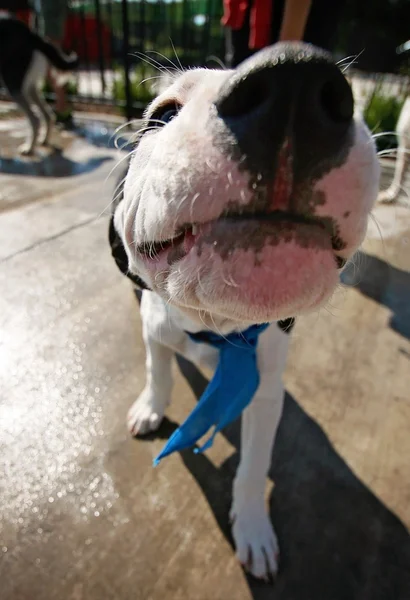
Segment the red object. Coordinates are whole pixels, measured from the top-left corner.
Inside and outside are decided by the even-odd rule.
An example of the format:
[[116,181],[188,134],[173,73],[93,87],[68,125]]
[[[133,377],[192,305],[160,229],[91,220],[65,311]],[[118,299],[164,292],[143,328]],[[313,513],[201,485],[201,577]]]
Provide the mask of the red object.
[[[63,47],[76,52],[81,59],[91,62],[97,62],[99,58],[98,33],[98,24],[96,19],[90,15],[83,18],[75,14],[70,14],[66,21]],[[101,23],[102,54],[105,60],[111,59],[111,45],[110,41],[111,37],[110,30],[107,25]]]
[[[249,48],[255,49],[263,48],[271,43],[272,0],[254,0],[253,4],[250,11],[250,27]],[[224,15],[222,19],[222,24],[236,30],[240,29],[243,25],[249,5],[249,0],[224,0]]]
[[16,18],[23,22],[29,27],[31,27],[32,21],[32,11],[29,9],[26,9],[22,10],[17,10],[15,14]]

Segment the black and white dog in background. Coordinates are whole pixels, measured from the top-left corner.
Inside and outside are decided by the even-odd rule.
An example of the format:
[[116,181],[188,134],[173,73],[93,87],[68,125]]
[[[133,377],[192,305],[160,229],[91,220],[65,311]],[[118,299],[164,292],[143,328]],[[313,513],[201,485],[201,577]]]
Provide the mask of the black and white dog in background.
[[[398,147],[393,179],[389,187],[380,193],[378,200],[384,203],[392,203],[397,201],[401,192],[403,189],[404,181],[410,170],[410,97],[407,97],[403,105],[397,124],[396,128]],[[406,203],[410,204],[408,198]]]
[[[49,65],[60,71],[70,71],[78,65],[78,59],[76,55],[65,56],[59,49],[32,31],[23,23],[15,19],[4,17],[0,19],[0,78],[7,89],[11,97],[28,118],[31,130],[27,141],[20,149],[21,153],[27,155],[32,154],[37,144],[43,145],[47,144],[54,121],[54,114],[41,95],[40,86],[43,82]],[[41,117],[44,121],[44,130],[40,138]]]
[[328,301],[339,282],[340,271],[364,239],[368,217],[378,193],[379,167],[373,141],[359,114],[355,114],[351,88],[328,54],[306,44],[277,44],[254,55],[234,71],[195,69],[177,75],[171,85],[152,102],[145,115],[145,127],[133,152],[121,197],[116,200],[110,227],[110,243],[119,268],[137,285],[150,291],[143,292],[141,308],[143,335],[146,348],[146,386],[128,413],[128,426],[133,435],[143,435],[158,428],[172,396],[172,362],[175,351],[205,368],[215,369],[219,354],[214,347],[192,341],[187,332],[193,333],[208,329],[222,335],[244,331],[253,324],[272,323],[260,336],[256,354],[261,384],[242,416],[241,459],[234,483],[232,510],[233,534],[238,558],[255,576],[264,578],[277,572],[278,544],[264,503],[265,480],[282,409],[284,393],[282,377],[286,364],[289,337],[278,322],[318,309]]

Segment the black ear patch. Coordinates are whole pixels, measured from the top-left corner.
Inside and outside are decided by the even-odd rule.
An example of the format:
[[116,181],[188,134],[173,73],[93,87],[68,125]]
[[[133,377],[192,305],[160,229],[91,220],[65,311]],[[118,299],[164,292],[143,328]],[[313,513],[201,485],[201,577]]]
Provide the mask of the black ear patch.
[[114,218],[115,212],[119,204],[123,199],[123,190],[125,177],[128,167],[121,176],[121,184],[116,189],[116,197],[112,205],[112,213],[109,226],[109,240],[112,255],[121,273],[126,276],[138,287],[143,290],[148,290],[150,289],[141,278],[129,272],[129,267],[128,258],[123,244],[121,238],[115,228],[114,223]]

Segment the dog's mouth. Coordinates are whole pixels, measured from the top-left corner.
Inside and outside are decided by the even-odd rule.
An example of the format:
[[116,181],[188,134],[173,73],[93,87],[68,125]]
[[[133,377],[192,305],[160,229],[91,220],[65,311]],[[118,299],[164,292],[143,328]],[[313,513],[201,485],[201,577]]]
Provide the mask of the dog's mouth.
[[254,249],[256,254],[266,243],[275,244],[281,241],[287,241],[294,240],[303,247],[310,247],[315,246],[329,249],[333,252],[337,268],[342,269],[347,261],[338,253],[346,247],[338,235],[336,224],[332,218],[298,214],[276,210],[271,212],[264,212],[226,211],[219,219],[204,223],[194,223],[184,225],[178,229],[174,237],[166,240],[147,242],[137,245],[136,250],[141,257],[150,262],[156,262],[165,257],[169,266],[183,258],[195,247],[200,255],[203,244],[212,244],[225,258],[229,256],[235,248]]

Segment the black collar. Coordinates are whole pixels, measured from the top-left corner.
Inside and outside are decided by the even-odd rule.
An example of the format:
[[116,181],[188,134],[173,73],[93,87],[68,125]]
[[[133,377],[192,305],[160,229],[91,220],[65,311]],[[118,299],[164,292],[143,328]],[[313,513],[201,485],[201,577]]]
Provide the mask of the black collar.
[[128,258],[122,241],[114,226],[114,216],[112,216],[110,221],[109,230],[109,241],[111,248],[112,255],[120,271],[125,275],[138,287],[143,290],[148,290],[150,289],[141,278],[129,272]]

